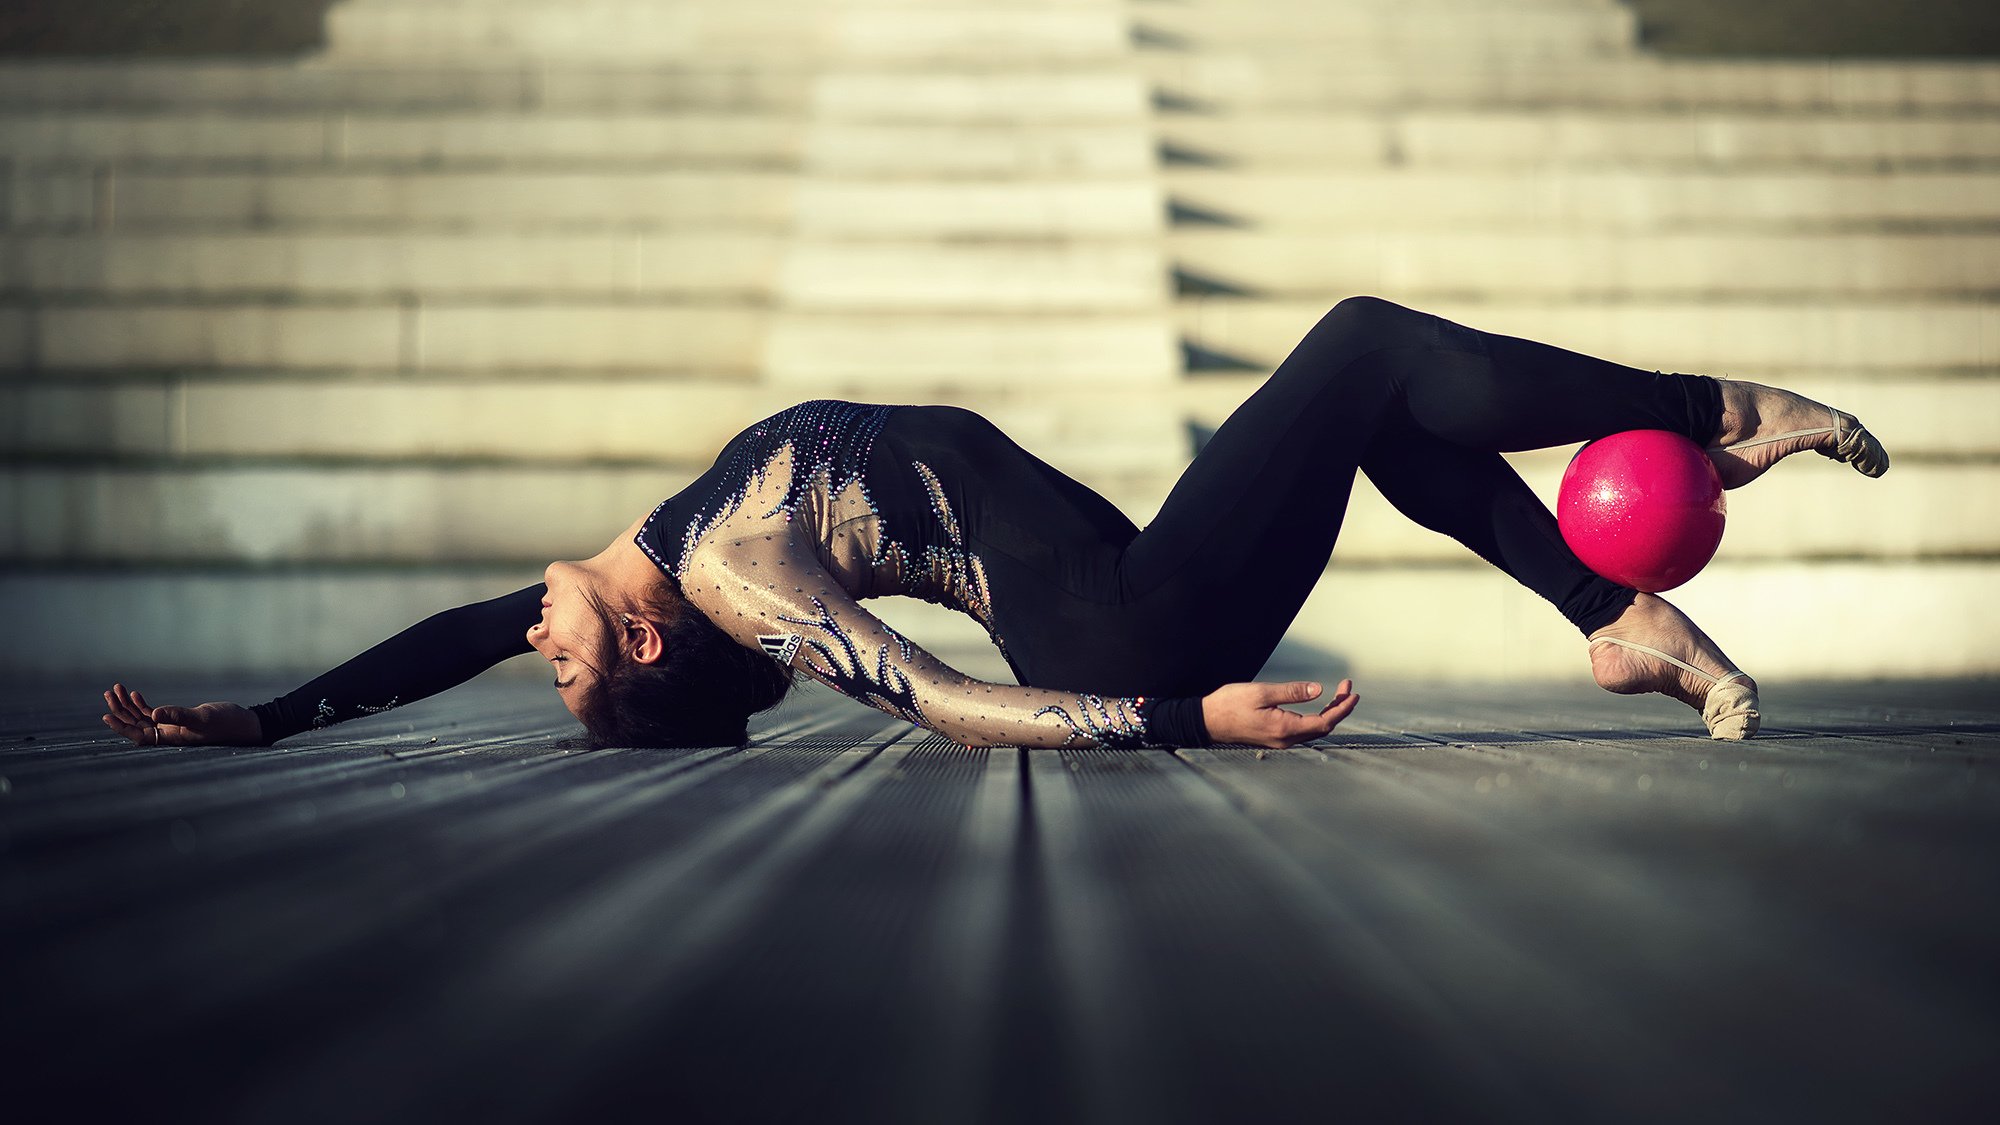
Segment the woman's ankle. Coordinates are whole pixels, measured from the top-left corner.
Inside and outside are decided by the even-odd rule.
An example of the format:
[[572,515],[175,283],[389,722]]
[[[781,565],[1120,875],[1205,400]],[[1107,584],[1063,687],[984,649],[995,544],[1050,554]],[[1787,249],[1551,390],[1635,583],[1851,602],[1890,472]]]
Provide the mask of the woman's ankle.
[[1759,424],[1759,415],[1753,386],[1737,380],[1716,379],[1721,391],[1721,408],[1717,432],[1708,444],[1710,448],[1725,446],[1750,439],[1756,434]]
[[[1716,678],[1734,670],[1726,655],[1686,614],[1658,595],[1641,593],[1618,619],[1591,634],[1590,657],[1594,680],[1606,690],[1622,694],[1660,691],[1697,707]],[[1640,650],[1613,643],[1598,643],[1606,637],[1630,642],[1663,652],[1698,669],[1694,673]]]

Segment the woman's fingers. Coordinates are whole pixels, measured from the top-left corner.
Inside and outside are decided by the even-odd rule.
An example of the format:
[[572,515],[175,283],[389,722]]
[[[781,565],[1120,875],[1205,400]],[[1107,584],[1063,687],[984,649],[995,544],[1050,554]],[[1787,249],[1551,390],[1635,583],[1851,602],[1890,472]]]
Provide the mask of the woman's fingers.
[[164,745],[168,740],[154,717],[153,709],[147,706],[142,696],[119,683],[102,695],[110,711],[101,719],[120,735],[139,745]]
[[101,718],[116,733],[139,745],[150,745],[157,743],[157,728],[149,724],[137,724],[121,720],[108,714]]
[[1337,686],[1333,699],[1314,715],[1299,715],[1295,712],[1283,712],[1297,720],[1288,733],[1288,744],[1295,744],[1326,736],[1343,720],[1352,714],[1358,704],[1358,694],[1353,692],[1351,680],[1344,680]]
[[1359,693],[1349,693],[1321,712],[1327,732],[1352,714],[1358,705]]
[[114,685],[112,690],[126,710],[137,718],[150,719],[149,710],[137,699],[136,694],[121,683]]
[[1324,716],[1339,709],[1341,719],[1352,712],[1359,696],[1352,691],[1352,681],[1343,679],[1337,687],[1334,696],[1319,713]]
[[114,686],[112,691],[105,693],[106,701],[114,716],[129,724],[141,724],[147,722],[147,717],[137,711],[123,692],[121,686]]
[[1303,717],[1294,741],[1306,741],[1327,735],[1352,712],[1356,697],[1350,696],[1340,704],[1312,716]]
[[175,705],[152,706],[140,694],[117,685],[103,694],[107,709],[101,720],[114,731],[141,746],[261,745],[262,728],[254,713],[234,703],[217,701],[190,707]]
[[[1259,683],[1255,685],[1260,691],[1260,705],[1269,706],[1308,702],[1319,697],[1324,690],[1320,682],[1306,681],[1293,681],[1280,683]],[[1352,679],[1343,679],[1336,687],[1333,699],[1327,705],[1332,706],[1351,693]]]

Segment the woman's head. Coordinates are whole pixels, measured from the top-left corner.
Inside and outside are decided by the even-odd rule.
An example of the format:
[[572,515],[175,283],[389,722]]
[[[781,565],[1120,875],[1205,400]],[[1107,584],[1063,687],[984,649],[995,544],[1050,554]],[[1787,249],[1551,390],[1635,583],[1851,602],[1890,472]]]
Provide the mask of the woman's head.
[[736,643],[681,597],[672,580],[661,574],[641,591],[619,586],[594,564],[558,562],[547,568],[542,621],[528,631],[528,640],[556,669],[556,687],[571,712],[586,725],[594,744],[651,747],[736,745],[746,738],[748,716],[778,703],[791,685],[791,672],[760,652]]

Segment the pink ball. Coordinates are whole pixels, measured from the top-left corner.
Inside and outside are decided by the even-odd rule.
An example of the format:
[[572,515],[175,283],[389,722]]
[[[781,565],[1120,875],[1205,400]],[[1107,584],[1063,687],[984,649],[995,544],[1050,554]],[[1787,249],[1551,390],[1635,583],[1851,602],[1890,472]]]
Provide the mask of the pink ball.
[[1723,535],[1726,507],[1720,476],[1702,449],[1684,435],[1662,430],[1635,430],[1613,434],[1584,445],[1570,462],[1561,483],[1557,514],[1560,531],[1572,551],[1588,568],[1613,581],[1649,593],[1678,587],[1699,572],[1713,556]]

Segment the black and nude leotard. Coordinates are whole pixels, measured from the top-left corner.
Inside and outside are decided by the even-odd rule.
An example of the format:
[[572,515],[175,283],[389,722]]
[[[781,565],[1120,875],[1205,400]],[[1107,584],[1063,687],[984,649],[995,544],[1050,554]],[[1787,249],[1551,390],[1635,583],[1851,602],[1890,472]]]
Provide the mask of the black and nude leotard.
[[[637,542],[692,603],[734,639],[864,702],[972,745],[1201,745],[1200,697],[1226,683],[1254,679],[1328,562],[1357,469],[1410,519],[1453,537],[1546,598],[1586,635],[1618,616],[1635,593],[1590,572],[1564,546],[1551,515],[1498,452],[1563,445],[1640,427],[1675,430],[1707,444],[1720,422],[1720,388],[1705,377],[1647,372],[1520,339],[1489,334],[1372,298],[1350,298],[1325,315],[1272,376],[1212,436],[1143,531],[1103,497],[1023,449],[978,414],[952,407],[809,401],[754,424],[729,442],[710,470],[652,512]],[[256,708],[270,739],[424,697],[523,651],[543,593],[541,585],[435,616],[283,698]],[[1017,684],[984,683],[958,673],[869,613],[862,601],[891,595],[920,597],[963,611],[983,624],[1009,662]],[[1401,607],[1422,627],[1422,604]]]

